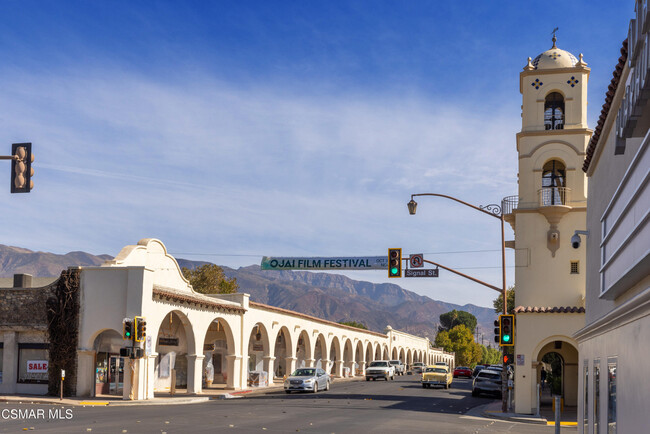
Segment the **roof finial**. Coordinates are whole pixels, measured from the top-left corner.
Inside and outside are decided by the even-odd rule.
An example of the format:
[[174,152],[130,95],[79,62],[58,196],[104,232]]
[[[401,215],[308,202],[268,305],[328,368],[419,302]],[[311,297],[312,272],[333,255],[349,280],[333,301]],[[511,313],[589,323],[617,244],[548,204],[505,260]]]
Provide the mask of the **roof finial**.
[[555,33],[559,30],[559,27],[556,27],[552,32],[553,35],[552,40],[553,44],[552,49],[555,48],[557,48],[556,45],[557,38]]

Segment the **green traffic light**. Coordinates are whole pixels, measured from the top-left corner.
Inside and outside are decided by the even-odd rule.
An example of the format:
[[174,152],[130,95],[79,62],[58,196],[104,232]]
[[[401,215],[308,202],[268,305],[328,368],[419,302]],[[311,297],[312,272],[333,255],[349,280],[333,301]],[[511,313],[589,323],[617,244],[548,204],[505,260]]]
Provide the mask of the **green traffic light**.
[[396,275],[398,273],[398,269],[397,267],[393,267],[392,269],[391,267],[391,273],[392,275]]
[[510,340],[510,335],[504,335],[502,338],[503,341],[505,342],[509,342]]

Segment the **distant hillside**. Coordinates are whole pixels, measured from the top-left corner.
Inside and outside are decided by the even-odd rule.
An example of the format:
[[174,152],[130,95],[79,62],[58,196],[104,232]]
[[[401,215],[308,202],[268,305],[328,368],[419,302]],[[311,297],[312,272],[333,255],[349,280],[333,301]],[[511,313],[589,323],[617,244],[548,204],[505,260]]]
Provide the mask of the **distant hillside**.
[[[383,331],[386,325],[414,334],[435,339],[440,315],[454,309],[470,312],[478,318],[479,334],[485,335],[485,344],[493,342],[492,336],[493,321],[497,316],[493,309],[467,304],[463,306],[434,300],[426,296],[422,296],[391,283],[376,284],[364,281],[358,281],[336,274],[301,271],[263,271],[257,264],[237,269],[223,267],[226,276],[236,278],[242,292],[249,293],[253,301],[296,311],[337,322],[350,320],[362,322],[375,331]],[[60,272],[70,266],[96,266],[113,257],[107,255],[96,256],[83,252],[73,252],[63,255],[41,252],[34,252],[23,248],[0,245],[0,277],[11,277],[15,273],[26,273],[38,277],[58,276]],[[192,268],[208,263],[177,258],[180,267]]]

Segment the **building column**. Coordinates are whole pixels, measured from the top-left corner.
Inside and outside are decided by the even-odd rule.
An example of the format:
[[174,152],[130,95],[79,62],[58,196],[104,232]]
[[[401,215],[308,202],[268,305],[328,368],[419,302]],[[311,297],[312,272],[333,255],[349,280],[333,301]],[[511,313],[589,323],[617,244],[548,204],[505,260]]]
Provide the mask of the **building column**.
[[350,376],[351,377],[355,376],[354,367],[354,366],[356,362],[354,360],[350,360],[352,361],[345,362],[345,367],[349,368]]
[[275,357],[269,356],[264,356],[263,359],[263,370],[267,372],[268,383],[268,387],[274,384],[274,365]]
[[305,367],[314,367],[315,359],[311,358],[312,359],[306,359],[305,362]]
[[330,366],[331,361],[327,359],[321,359],[322,368],[325,372],[329,374],[331,365]]
[[335,376],[340,377],[344,376],[343,375],[343,361],[339,360],[337,360],[334,362],[335,366]]
[[145,399],[154,399],[155,377],[155,363],[159,353],[153,353],[145,358],[145,385]]
[[96,351],[92,350],[77,350],[77,367],[76,392],[77,396],[85,396],[92,397],[96,396],[96,371],[95,361]]
[[205,357],[203,354],[197,355],[187,355],[188,364],[187,381],[187,392],[190,394],[198,394],[202,393],[203,365],[203,361]]
[[296,367],[296,363],[297,359],[296,357],[286,357],[285,360],[286,371],[285,375],[288,377],[292,374]]
[[16,341],[16,332],[10,331],[4,332],[3,345],[3,379],[1,384],[0,382],[0,389],[3,393],[12,394],[16,393],[17,387],[17,371],[18,349]]
[[242,359],[242,355],[226,355],[225,357],[227,361],[227,382],[226,389],[234,389],[242,387],[241,380],[240,364],[236,363]]

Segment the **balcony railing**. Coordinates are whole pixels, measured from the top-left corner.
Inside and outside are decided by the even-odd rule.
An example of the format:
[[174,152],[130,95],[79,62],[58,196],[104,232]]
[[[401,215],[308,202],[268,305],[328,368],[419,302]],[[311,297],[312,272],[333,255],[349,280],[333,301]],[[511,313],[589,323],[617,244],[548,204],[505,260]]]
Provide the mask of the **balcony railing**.
[[571,189],[564,187],[545,187],[539,190],[538,189],[539,206],[543,207],[548,206],[567,205],[571,200]]
[[515,195],[516,196],[510,196],[503,198],[502,203],[502,211],[503,215],[507,215],[512,214],[515,209],[517,209],[519,201],[519,196]]

